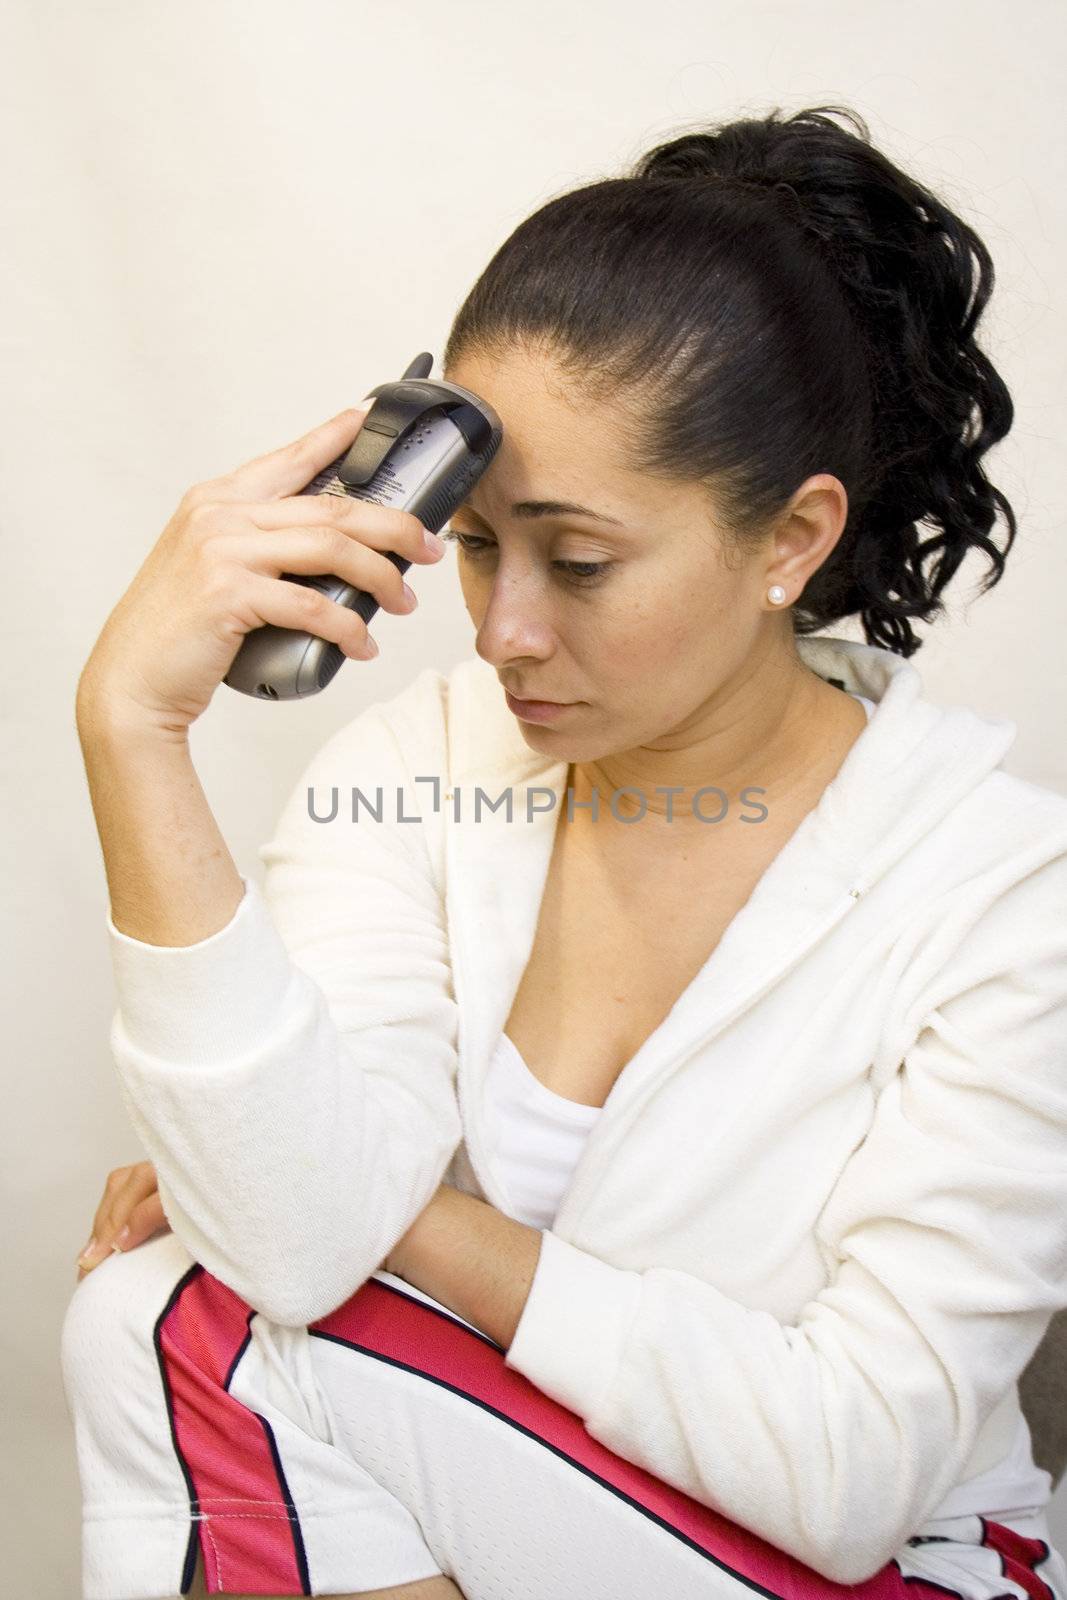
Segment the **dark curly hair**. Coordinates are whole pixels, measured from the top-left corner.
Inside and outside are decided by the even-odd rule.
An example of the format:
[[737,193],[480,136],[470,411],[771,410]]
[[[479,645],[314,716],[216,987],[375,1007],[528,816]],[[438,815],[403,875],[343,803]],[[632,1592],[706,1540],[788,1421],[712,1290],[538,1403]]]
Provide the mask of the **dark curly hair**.
[[[930,621],[945,609],[939,595],[973,546],[990,559],[982,593],[999,581],[1017,529],[1012,507],[981,469],[981,458],[1012,426],[1014,409],[1007,387],[973,336],[995,281],[991,257],[981,238],[940,200],[873,148],[865,121],[848,108],[824,106],[781,118],[780,110],[683,134],[649,150],[626,176],[582,185],[552,199],[519,225],[495,254],[456,314],[443,359],[445,371],[468,349],[500,354],[519,346],[546,351],[582,397],[627,401],[624,445],[635,470],[706,483],[727,538],[738,549],[763,534],[809,474],[829,471],[848,491],[849,516],[839,541],[791,609],[796,633],[811,633],[858,613],[868,642],[910,657],[922,644],[907,619]],[[1004,553],[989,536],[999,509],[1008,524]]]

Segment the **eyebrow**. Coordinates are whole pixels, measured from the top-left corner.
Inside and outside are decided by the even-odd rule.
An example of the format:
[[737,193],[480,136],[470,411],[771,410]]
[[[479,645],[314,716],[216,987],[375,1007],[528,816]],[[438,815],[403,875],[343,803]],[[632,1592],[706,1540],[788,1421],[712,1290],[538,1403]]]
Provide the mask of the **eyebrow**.
[[[528,500],[512,503],[511,514],[518,519],[532,519],[545,516],[566,515],[580,515],[602,522],[622,527],[627,526],[621,520],[593,510],[573,502],[549,500]],[[482,520],[472,506],[465,502],[456,511],[465,510]]]

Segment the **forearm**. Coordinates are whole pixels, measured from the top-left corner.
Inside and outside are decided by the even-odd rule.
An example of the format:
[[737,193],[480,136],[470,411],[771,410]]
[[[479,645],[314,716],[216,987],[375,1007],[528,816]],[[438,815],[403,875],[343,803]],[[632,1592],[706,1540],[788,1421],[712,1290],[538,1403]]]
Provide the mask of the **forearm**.
[[231,920],[244,892],[242,880],[210,808],[192,762],[188,740],[126,720],[88,696],[78,696],[77,727],[107,879],[112,920],[119,931],[146,944],[175,947],[193,944],[220,930]]
[[443,1182],[430,1203],[387,1259],[386,1267],[440,1301],[506,1349],[511,1344],[533,1281],[541,1248],[541,1231],[504,1214],[487,1202]]

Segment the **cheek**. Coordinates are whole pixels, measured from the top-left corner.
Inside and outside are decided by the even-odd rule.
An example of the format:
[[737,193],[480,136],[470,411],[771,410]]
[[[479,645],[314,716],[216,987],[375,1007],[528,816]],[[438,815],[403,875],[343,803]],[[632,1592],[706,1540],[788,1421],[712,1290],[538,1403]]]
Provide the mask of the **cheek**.
[[489,589],[487,584],[479,579],[468,563],[460,558],[457,565],[457,576],[464,604],[473,622],[478,626],[486,608]]
[[[714,661],[737,623],[736,610],[721,571],[665,571],[660,564],[616,576],[594,590],[564,598],[553,616],[557,642],[564,644],[572,658],[588,667],[591,679],[621,685],[643,684],[645,697],[655,684],[689,678],[696,663]],[[493,574],[459,558],[457,572],[464,603],[475,628],[480,627],[489,603]]]
[[713,593],[710,579],[701,575],[657,573],[617,603],[604,601],[596,619],[590,617],[590,644],[618,649],[621,673],[657,673],[664,679],[681,673],[684,677],[694,662],[714,654],[714,640],[721,636],[719,611],[724,611],[721,595]]

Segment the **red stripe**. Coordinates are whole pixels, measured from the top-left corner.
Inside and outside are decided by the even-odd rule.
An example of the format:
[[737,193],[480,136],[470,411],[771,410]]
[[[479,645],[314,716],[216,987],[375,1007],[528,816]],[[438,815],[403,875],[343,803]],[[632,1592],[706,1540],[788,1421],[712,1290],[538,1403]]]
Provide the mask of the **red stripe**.
[[294,1523],[287,1509],[264,1423],[225,1388],[235,1358],[247,1338],[249,1306],[209,1272],[194,1274],[160,1324],[160,1346],[171,1397],[173,1423],[178,1446],[194,1488],[193,1512],[211,1518],[209,1533],[201,1520],[198,1525],[207,1592],[305,1593],[294,1546]]
[[499,1348],[415,1298],[370,1278],[346,1303],[310,1327],[435,1378],[515,1422],[667,1524],[732,1572],[787,1600],[820,1600],[847,1591],[866,1600],[901,1600],[904,1590],[899,1569],[893,1562],[862,1584],[842,1585],[818,1573],[768,1542],[607,1449],[587,1433],[579,1416],[542,1392],[520,1372],[506,1366]]
[[1026,1536],[997,1522],[981,1518],[983,1529],[983,1544],[993,1548],[1000,1554],[1005,1568],[1005,1575],[1018,1584],[1035,1600],[1054,1600],[1053,1591],[1034,1569],[1037,1563],[1047,1558],[1049,1550],[1042,1540]]

